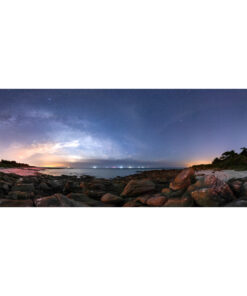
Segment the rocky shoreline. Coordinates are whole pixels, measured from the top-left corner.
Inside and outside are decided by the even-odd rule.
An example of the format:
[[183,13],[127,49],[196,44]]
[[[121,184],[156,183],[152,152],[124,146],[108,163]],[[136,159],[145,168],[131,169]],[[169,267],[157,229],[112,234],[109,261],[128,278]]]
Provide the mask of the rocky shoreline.
[[34,176],[22,176],[0,172],[0,207],[247,207],[247,178],[233,179],[225,182],[212,175],[201,176],[196,178],[194,168],[189,168],[182,170],[158,170],[142,172],[134,175],[109,179],[96,178],[89,176],[82,176],[80,177],[63,175],[58,177],[38,173]]

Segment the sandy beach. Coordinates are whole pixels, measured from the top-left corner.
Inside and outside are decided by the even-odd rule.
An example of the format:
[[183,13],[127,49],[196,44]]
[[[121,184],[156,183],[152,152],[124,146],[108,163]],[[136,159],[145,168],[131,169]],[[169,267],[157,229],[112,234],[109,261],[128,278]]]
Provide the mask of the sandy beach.
[[225,182],[233,178],[240,179],[238,178],[243,178],[247,177],[247,171],[243,171],[227,170],[201,170],[203,171],[198,171],[194,174],[198,177],[202,176],[213,175],[219,179]]

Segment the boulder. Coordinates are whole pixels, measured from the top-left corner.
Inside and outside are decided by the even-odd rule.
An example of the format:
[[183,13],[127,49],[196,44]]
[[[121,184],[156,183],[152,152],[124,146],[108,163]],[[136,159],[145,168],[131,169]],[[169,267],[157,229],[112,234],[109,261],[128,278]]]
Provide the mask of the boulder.
[[148,199],[146,203],[147,203],[148,206],[159,207],[163,205],[168,199],[168,198],[162,195],[158,194]]
[[166,203],[162,206],[167,207],[192,207],[193,205],[193,199],[190,197],[184,196],[180,198],[169,198]]
[[150,192],[155,190],[155,185],[151,180],[147,179],[143,179],[141,180],[132,180],[128,182],[123,191],[121,194],[121,196],[126,197],[132,197],[140,195],[144,193]]
[[244,182],[242,185],[241,189],[242,189],[240,194],[244,196],[246,196],[247,194],[247,182]]
[[9,195],[5,198],[16,200],[25,200],[32,199],[34,196],[33,192],[27,192],[15,191],[11,191],[7,194]]
[[59,191],[61,192],[62,191],[65,184],[64,183],[62,180],[48,180],[47,183],[52,190],[55,191],[59,192]]
[[101,198],[105,193],[106,192],[98,191],[90,190],[85,192],[90,198],[101,199]]
[[[240,196],[241,195],[242,187],[242,182],[240,180],[236,180],[234,181],[229,183],[229,185],[232,190],[236,196]],[[246,188],[247,190],[247,187]]]
[[247,200],[236,200],[232,202],[225,205],[225,207],[247,207]]
[[0,192],[5,193],[6,193],[10,190],[11,184],[5,181],[0,181]]
[[68,198],[74,200],[74,201],[83,203],[89,205],[87,206],[100,207],[104,205],[101,201],[95,200],[82,193],[71,193],[67,195]]
[[148,204],[147,203],[147,200],[151,197],[153,196],[150,194],[144,194],[146,195],[138,196],[139,197],[135,198],[135,202],[137,202],[139,204],[140,203],[144,205]]
[[182,196],[184,193],[184,189],[180,190],[174,191],[169,188],[163,188],[161,192],[161,194],[169,198],[178,197],[182,197]]
[[143,206],[143,204],[135,199],[131,200],[130,200],[126,202],[123,206],[124,207],[138,207]]
[[30,207],[34,206],[32,200],[16,200],[4,199],[0,199],[0,207]]
[[120,197],[116,195],[109,193],[104,194],[101,198],[101,200],[103,203],[110,204],[119,204],[123,203],[123,199]]
[[201,206],[210,207],[221,206],[235,199],[235,197],[228,184],[215,177],[214,175],[210,175],[206,176],[198,182],[197,182],[190,193],[197,205]]
[[35,205],[35,206],[40,207],[75,207],[80,205],[75,201],[72,200],[65,196],[61,194],[53,194],[55,195],[39,198],[34,201]]
[[174,191],[186,189],[191,183],[191,180],[194,176],[195,172],[193,168],[189,168],[182,170],[170,184],[170,189],[174,190]]
[[41,182],[38,187],[38,189],[42,191],[42,192],[46,192],[46,193],[51,191],[51,188],[46,184],[48,183],[42,182]]
[[39,198],[34,200],[34,203],[36,207],[60,207],[60,202],[56,195],[52,195],[54,196],[50,196]]
[[18,185],[18,183],[12,187],[12,191],[30,192],[33,192],[35,189],[33,183],[27,184],[23,184],[19,183]]
[[80,185],[80,182],[76,181],[67,181],[64,187],[63,191],[67,193],[73,192],[75,193],[79,193],[83,191],[83,190]]

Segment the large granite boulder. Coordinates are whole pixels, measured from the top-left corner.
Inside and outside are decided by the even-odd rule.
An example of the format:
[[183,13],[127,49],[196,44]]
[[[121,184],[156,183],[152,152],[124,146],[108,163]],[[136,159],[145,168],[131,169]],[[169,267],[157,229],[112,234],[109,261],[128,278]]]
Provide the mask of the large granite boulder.
[[169,198],[166,203],[162,206],[167,207],[192,207],[193,205],[193,199],[189,196],[184,196],[180,198]]
[[103,203],[110,204],[116,204],[118,205],[123,203],[123,198],[120,198],[122,197],[109,193],[104,194],[101,198],[101,200]]
[[134,197],[140,195],[144,193],[150,192],[155,190],[155,185],[151,180],[147,179],[143,179],[141,180],[132,180],[128,182],[123,191],[121,194],[121,196],[126,197]]
[[34,201],[36,207],[74,207],[81,206],[77,202],[70,199],[62,194],[53,194],[55,195],[39,198]]
[[77,202],[80,202],[88,205],[89,206],[99,207],[104,205],[99,201],[93,199],[82,193],[71,193],[67,195],[68,198]]
[[235,197],[233,193],[228,184],[212,175],[208,175],[201,179],[188,189],[195,202],[198,206],[211,207],[221,206],[235,199]]
[[183,190],[187,188],[191,183],[191,179],[193,178],[195,173],[193,168],[189,168],[182,170],[170,184],[169,188],[175,191],[179,190]]
[[149,198],[146,202],[147,205],[149,206],[158,207],[163,206],[163,205],[168,199],[168,198],[162,195],[158,194],[155,195]]

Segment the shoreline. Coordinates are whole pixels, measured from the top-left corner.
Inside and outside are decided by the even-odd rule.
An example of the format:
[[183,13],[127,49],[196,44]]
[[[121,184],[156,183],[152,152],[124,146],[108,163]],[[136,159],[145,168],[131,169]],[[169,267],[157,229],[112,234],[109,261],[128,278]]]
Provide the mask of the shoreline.
[[73,176],[64,175],[54,176],[40,173],[40,168],[27,168],[15,169],[4,169],[4,173],[0,171],[0,207],[83,207],[199,207],[243,206],[247,207],[247,170],[245,176],[241,175],[243,178],[231,180],[232,174],[240,172],[228,171],[227,181],[223,181],[226,176],[226,171],[199,171],[195,172],[193,168],[165,170],[156,170],[144,171],[131,175],[109,179],[103,178],[97,178],[89,175]]
[[[238,179],[247,177],[247,171],[240,170],[226,169],[227,170],[221,169],[204,169],[200,170],[195,170],[195,175],[198,179],[203,176],[214,175],[219,179],[226,182],[232,179]],[[0,168],[0,173],[10,174],[14,174],[23,177],[43,175],[42,171],[49,169],[57,169],[57,168],[32,167],[20,168]],[[178,168],[172,169],[146,169],[142,171],[137,169],[136,173],[128,175],[122,176],[118,176],[111,178],[105,178],[107,180],[111,179],[120,178],[136,178],[136,176],[141,176],[145,177],[145,175],[154,174],[157,172],[163,172],[176,171],[178,172],[182,170]],[[86,174],[82,174],[81,176],[89,176],[96,179],[101,179],[105,177],[96,177],[92,175]],[[63,174],[68,177],[72,177],[74,175],[69,175]],[[49,173],[44,175],[55,176]],[[57,174],[55,177],[60,177]],[[58,168],[63,169],[65,168]]]

